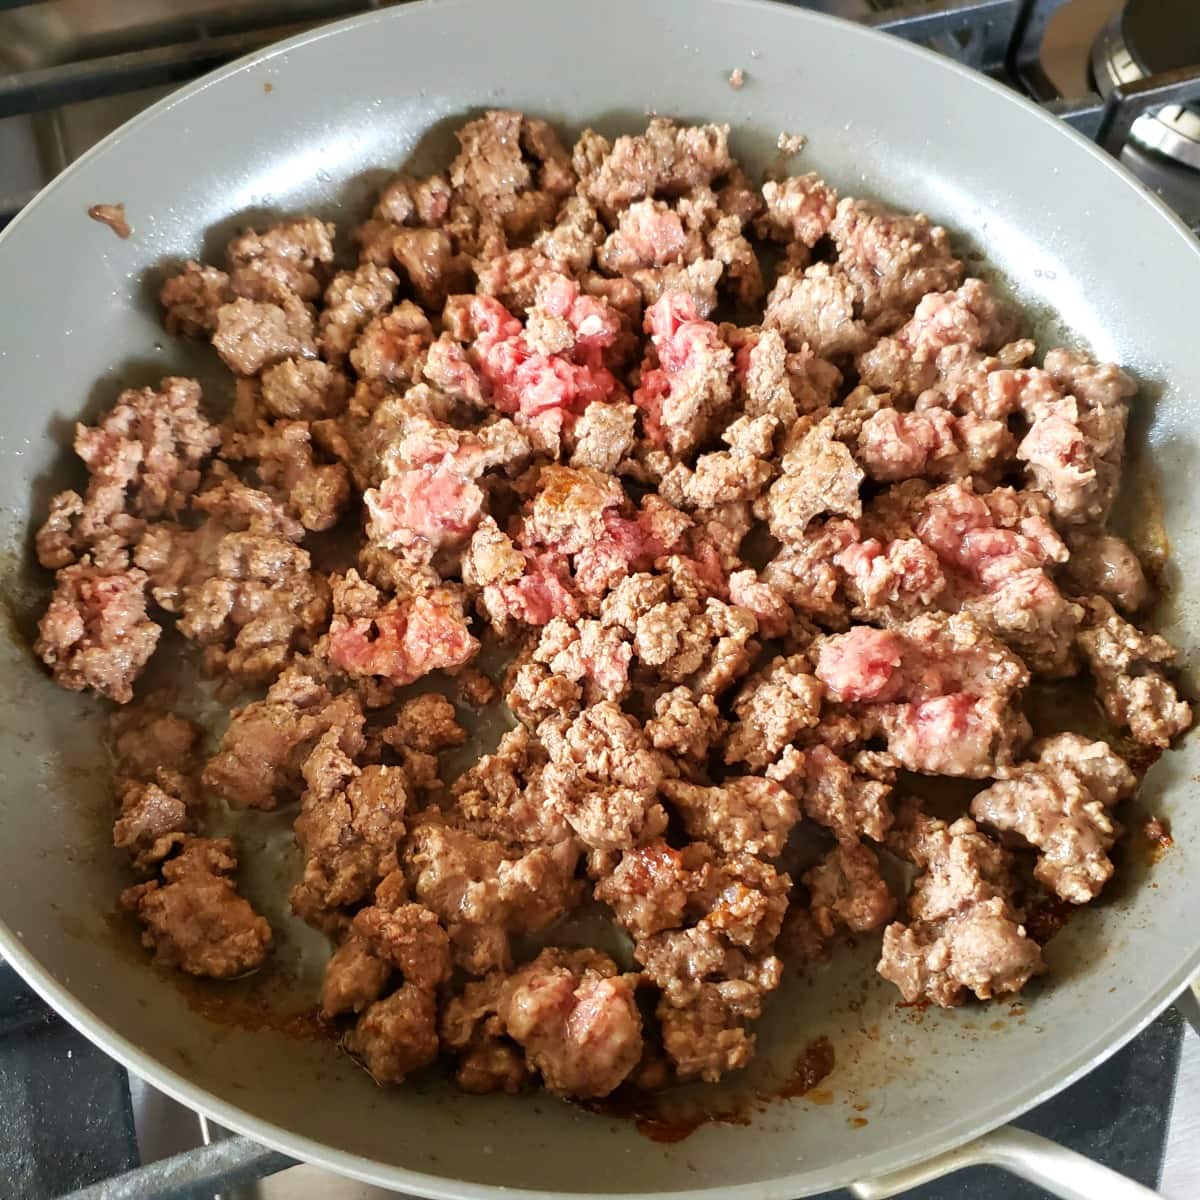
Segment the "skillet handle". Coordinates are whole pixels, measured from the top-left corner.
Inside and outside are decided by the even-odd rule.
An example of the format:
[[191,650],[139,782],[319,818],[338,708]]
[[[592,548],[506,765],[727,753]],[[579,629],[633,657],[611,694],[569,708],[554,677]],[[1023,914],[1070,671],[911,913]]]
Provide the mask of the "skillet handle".
[[850,1185],[849,1191],[858,1200],[884,1200],[969,1166],[990,1165],[999,1167],[1038,1185],[1062,1200],[1161,1200],[1160,1194],[1058,1143],[1013,1126],[1003,1126],[963,1146],[905,1169]]

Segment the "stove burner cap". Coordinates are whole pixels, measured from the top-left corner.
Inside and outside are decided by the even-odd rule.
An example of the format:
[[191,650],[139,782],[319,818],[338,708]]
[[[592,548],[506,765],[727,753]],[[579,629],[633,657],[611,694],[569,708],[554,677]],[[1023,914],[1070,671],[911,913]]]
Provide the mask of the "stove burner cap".
[[[1200,4],[1195,0],[1128,0],[1123,10],[1113,17],[1099,37],[1092,51],[1092,73],[1100,95],[1107,97],[1118,84],[1133,83],[1149,75],[1190,66],[1200,66]],[[1168,105],[1135,120],[1130,136],[1133,143],[1200,171],[1200,106]]]

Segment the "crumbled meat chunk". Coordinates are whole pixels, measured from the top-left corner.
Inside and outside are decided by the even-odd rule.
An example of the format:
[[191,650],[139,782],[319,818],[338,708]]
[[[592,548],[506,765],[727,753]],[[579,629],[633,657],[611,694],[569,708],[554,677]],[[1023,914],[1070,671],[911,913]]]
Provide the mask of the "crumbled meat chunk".
[[894,922],[885,929],[879,973],[898,987],[906,1003],[926,999],[946,1008],[961,1003],[967,990],[981,999],[1019,991],[1032,976],[1044,970],[1040,946],[1028,937],[1012,902],[1011,858],[1005,850],[978,831],[974,822],[964,817],[950,825],[919,815],[888,843],[920,869],[907,902],[910,923]]
[[85,560],[62,568],[50,603],[40,622],[34,650],[62,686],[77,691],[89,688],[121,704],[132,699],[134,683],[157,646],[162,629],[146,616],[146,573],[138,569],[106,571]]
[[781,276],[767,299],[763,321],[766,326],[779,331],[790,349],[799,350],[807,344],[815,354],[824,358],[837,358],[856,354],[869,344],[870,337],[861,319],[856,316],[856,288],[849,277],[824,263],[817,263],[801,273],[789,273]]
[[946,232],[920,215],[907,217],[870,202],[847,197],[840,200],[829,228],[838,252],[838,264],[859,290],[862,317],[874,331],[883,332],[901,323],[927,293],[946,291],[958,285],[963,265],[952,256]]
[[541,777],[547,803],[559,813],[587,845],[601,849],[627,848],[660,835],[666,827],[666,812],[656,798],[665,772],[658,756],[647,744],[639,726],[611,701],[602,701],[586,709],[554,736],[545,738],[551,759]]
[[361,1059],[369,1072],[380,1083],[400,1083],[410,1074],[432,1063],[436,1057],[438,1048],[436,996],[431,991],[406,983],[385,998],[371,1003],[363,1012],[343,1043],[347,1051]]
[[159,961],[195,975],[226,979],[242,975],[262,965],[273,938],[268,924],[236,891],[230,876],[238,865],[233,845],[228,839],[188,838],[179,853],[162,865],[162,879],[132,886],[121,895],[122,906],[135,913],[144,926],[143,941]]
[[361,332],[372,319],[383,314],[392,305],[399,282],[397,275],[389,268],[365,262],[354,270],[340,272],[331,282],[325,292],[324,306],[318,321],[319,347],[327,363],[339,364],[346,358]]
[[1150,596],[1150,589],[1141,563],[1132,547],[1120,537],[1107,533],[1082,532],[1069,539],[1070,557],[1063,570],[1072,594],[1084,596],[1098,595],[1126,613],[1135,613],[1147,606]]
[[300,358],[286,360],[263,371],[261,379],[262,408],[272,417],[280,420],[313,421],[336,416],[345,409],[349,393],[349,385],[345,376],[321,360]]
[[728,778],[718,787],[704,787],[679,779],[665,779],[662,784],[663,795],[681,815],[685,829],[690,837],[709,842],[718,850],[727,853],[747,853],[772,858],[780,855],[788,835],[800,816],[799,809],[793,797],[780,785],[768,779],[754,776]]
[[1007,834],[1011,834],[1040,850],[1034,875],[1062,898],[1080,904],[1093,900],[1112,874],[1113,866],[1107,855],[1116,838],[1116,826],[1108,810],[1136,788],[1136,779],[1127,766],[1103,743],[1088,743],[1076,735],[1066,733],[1034,747],[1035,762],[1015,768],[1008,778],[997,781],[972,799],[971,814],[979,823]]
[[232,239],[227,248],[231,285],[234,294],[251,300],[276,302],[294,296],[305,302],[315,300],[322,290],[321,268],[333,260],[333,225],[309,215],[283,221],[262,232],[248,230]]
[[835,438],[829,425],[823,422],[811,429],[781,463],[783,474],[771,487],[765,498],[765,512],[772,534],[784,543],[800,540],[811,520],[823,513],[842,514],[853,518],[861,515],[862,509],[859,488],[864,476],[847,447]]
[[1135,741],[1147,745],[1165,747],[1192,724],[1192,711],[1163,673],[1162,667],[1176,655],[1172,646],[1161,636],[1143,632],[1119,616],[1108,601],[1098,596],[1088,601],[1085,621],[1077,636],[1078,643],[1091,671],[1098,695],[1110,719],[1118,726],[1128,728]]
[[217,328],[217,313],[220,307],[233,300],[229,277],[224,271],[189,259],[182,271],[165,280],[160,291],[159,299],[164,311],[164,323],[169,333],[195,338],[206,338],[211,336]]
[[314,358],[317,353],[312,309],[288,292],[279,304],[240,297],[218,309],[216,330],[211,341],[225,363],[237,375],[254,376],[267,367],[293,357]]
[[792,742],[801,731],[816,724],[819,718],[825,686],[812,675],[810,664],[803,656],[777,657],[744,684],[734,702],[735,722],[726,746],[725,757],[726,762],[745,762],[753,769],[761,769],[775,761],[785,746]]
[[897,905],[879,872],[877,855],[863,843],[843,843],[835,848],[816,866],[801,876],[810,893],[810,910],[820,932],[826,938],[832,937],[838,928],[844,928],[852,934],[865,934],[880,928],[893,917]]
[[203,782],[235,807],[269,809],[299,796],[303,783],[301,769],[319,738],[328,730],[338,728],[355,714],[358,705],[350,696],[333,697],[326,687],[294,668],[280,676],[264,698],[234,709],[217,751],[204,767]]
[[548,1091],[582,1098],[607,1096],[629,1075],[642,1056],[641,1019],[634,1001],[632,977],[618,975],[612,960],[593,951],[571,952],[549,949],[503,982],[498,1001],[498,1015],[508,1036],[524,1048],[530,1064],[538,1070]]

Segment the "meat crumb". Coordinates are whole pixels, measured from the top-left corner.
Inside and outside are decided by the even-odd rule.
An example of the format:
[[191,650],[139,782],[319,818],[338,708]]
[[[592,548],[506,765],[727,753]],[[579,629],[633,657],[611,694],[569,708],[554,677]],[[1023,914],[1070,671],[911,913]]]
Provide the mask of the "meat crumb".
[[741,90],[744,86],[746,78],[743,68],[734,68],[731,72],[728,78],[728,82],[731,88],[737,90]]
[[87,213],[90,218],[108,226],[120,239],[127,239],[131,234],[132,230],[126,219],[124,202],[114,204],[96,204],[88,208]]

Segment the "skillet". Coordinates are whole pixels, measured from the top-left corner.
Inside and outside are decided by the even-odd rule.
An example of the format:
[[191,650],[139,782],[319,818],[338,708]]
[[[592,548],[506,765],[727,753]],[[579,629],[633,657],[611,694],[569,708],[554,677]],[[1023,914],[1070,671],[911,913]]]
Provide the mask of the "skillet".
[[[100,705],[54,687],[33,662],[25,641],[47,580],[28,569],[28,534],[52,492],[68,485],[71,424],[111,403],[119,388],[156,382],[165,373],[197,374],[214,406],[228,399],[232,382],[209,353],[163,334],[154,300],[162,260],[216,256],[235,228],[283,211],[314,211],[348,225],[360,217],[370,191],[401,162],[427,172],[450,158],[452,129],[483,106],[514,106],[555,120],[571,134],[587,123],[610,135],[642,128],[647,111],[731,123],[733,151],[755,172],[768,166],[781,129],[808,135],[799,170],[818,170],[842,191],[876,196],[947,225],[965,254],[983,254],[1032,315],[1042,344],[1077,339],[1142,381],[1130,439],[1142,447],[1122,515],[1161,515],[1172,543],[1161,626],[1185,652],[1200,643],[1200,613],[1181,581],[1200,578],[1200,534],[1193,517],[1200,363],[1193,346],[1200,249],[1180,223],[1117,164],[1059,122],[987,79],[900,41],[837,20],[756,0],[609,0],[603,5],[534,0],[440,0],[373,13],[298,37],[223,69],[159,103],[94,149],[46,189],[0,237],[0,584],[10,618],[0,635],[0,737],[6,785],[0,791],[0,951],[71,1023],[161,1090],[261,1143],[381,1185],[436,1198],[527,1194],[795,1198],[858,1181],[859,1196],[881,1196],[968,1161],[999,1160],[1069,1196],[1148,1194],[1007,1131],[979,1138],[1078,1078],[1157,1016],[1200,967],[1200,932],[1189,887],[1200,863],[1200,814],[1191,799],[1200,760],[1194,738],[1151,768],[1136,811],[1169,819],[1177,844],[1158,864],[1131,854],[1103,902],[1077,914],[1049,945],[1050,974],[1011,1005],[924,1012],[897,1008],[894,990],[873,975],[874,946],[841,952],[813,975],[789,978],[759,1026],[760,1057],[745,1074],[700,1101],[687,1091],[674,1103],[737,1112],[747,1124],[713,1121],[672,1145],[646,1139],[627,1120],[584,1112],[544,1096],[471,1098],[434,1083],[381,1091],[330,1042],[209,1016],[211,998],[163,979],[112,915],[124,868],[107,843],[110,807]],[[290,812],[241,827],[250,895],[286,892]],[[776,1090],[815,1037],[829,1037],[837,1067],[811,1098],[749,1106],[750,1094]],[[320,938],[286,933],[291,1007],[310,1002],[323,951]],[[90,204],[124,201],[134,235],[123,241],[85,215]],[[727,84],[734,67],[746,72],[742,90]]]

